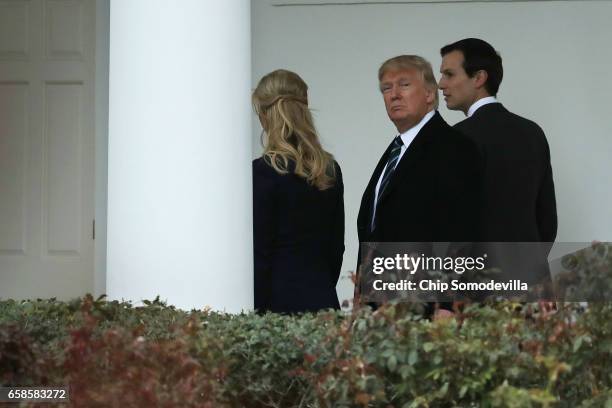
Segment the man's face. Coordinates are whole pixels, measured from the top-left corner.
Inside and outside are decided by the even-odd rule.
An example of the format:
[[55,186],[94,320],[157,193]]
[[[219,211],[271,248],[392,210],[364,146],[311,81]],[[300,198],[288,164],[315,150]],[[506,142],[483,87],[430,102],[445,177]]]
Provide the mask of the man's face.
[[455,50],[443,56],[443,58],[440,70],[441,76],[439,83],[439,87],[443,94],[448,109],[455,110],[460,110],[467,114],[470,107],[477,99],[477,95],[476,78],[470,78],[465,71],[463,67],[464,57],[462,52]]
[[435,98],[435,91],[426,86],[421,74],[415,69],[395,71],[386,72],[380,82],[380,87],[384,100],[386,109],[389,117],[395,125],[400,133],[404,132],[419,123],[424,116],[432,109]]

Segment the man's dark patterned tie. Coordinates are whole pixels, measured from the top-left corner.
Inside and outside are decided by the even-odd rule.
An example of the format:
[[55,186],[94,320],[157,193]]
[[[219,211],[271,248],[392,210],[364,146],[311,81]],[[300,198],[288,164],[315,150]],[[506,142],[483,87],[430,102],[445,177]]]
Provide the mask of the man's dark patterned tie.
[[[376,202],[378,203],[393,174],[398,162],[403,142],[400,136],[398,136],[393,140],[391,149],[381,182],[378,192],[377,198]],[[375,213],[376,209],[374,209],[373,219],[371,229],[373,232],[375,225]]]

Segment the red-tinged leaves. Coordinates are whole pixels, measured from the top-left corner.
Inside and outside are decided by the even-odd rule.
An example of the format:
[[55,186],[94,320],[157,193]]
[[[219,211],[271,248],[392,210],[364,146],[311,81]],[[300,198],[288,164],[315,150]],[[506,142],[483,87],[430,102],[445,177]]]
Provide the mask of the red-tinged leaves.
[[358,393],[355,398],[355,403],[362,406],[367,407],[370,402],[372,398],[369,394],[365,393]]
[[304,354],[304,359],[308,364],[312,364],[318,359],[314,355],[307,353]]

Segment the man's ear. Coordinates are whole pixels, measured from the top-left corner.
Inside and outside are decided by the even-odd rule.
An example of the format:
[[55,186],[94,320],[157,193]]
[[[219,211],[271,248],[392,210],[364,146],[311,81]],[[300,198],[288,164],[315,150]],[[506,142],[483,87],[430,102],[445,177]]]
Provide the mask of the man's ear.
[[428,104],[434,103],[436,94],[438,90],[436,89],[438,88],[428,87],[430,86],[426,87],[426,100]]
[[485,85],[487,81],[488,77],[488,73],[484,70],[480,70],[475,73],[473,77],[475,86],[477,88],[483,88]]

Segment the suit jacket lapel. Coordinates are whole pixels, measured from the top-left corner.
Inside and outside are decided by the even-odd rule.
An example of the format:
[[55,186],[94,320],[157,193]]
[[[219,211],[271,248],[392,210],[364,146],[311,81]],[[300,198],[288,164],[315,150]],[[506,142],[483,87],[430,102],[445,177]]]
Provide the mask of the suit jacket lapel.
[[389,153],[391,149],[391,145],[390,144],[384,153],[378,163],[372,175],[366,190],[369,193],[371,193],[372,197],[375,192],[376,186],[384,168],[387,162]]
[[394,172],[386,188],[380,197],[378,202],[377,207],[391,194],[394,188],[404,179],[407,174],[410,174],[412,167],[417,163],[420,156],[424,153],[426,146],[435,136],[436,130],[440,126],[440,122],[445,123],[437,111],[434,115],[420,130],[403,155]]
[[392,144],[390,144],[380,159],[371,177],[362,197],[362,205],[360,209],[358,220],[358,226],[369,230],[369,224],[371,221],[371,217],[374,200],[375,189],[381,174],[386,164],[388,156],[390,152]]

